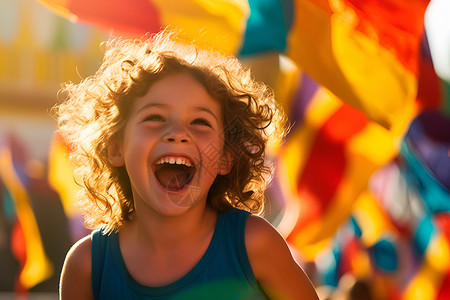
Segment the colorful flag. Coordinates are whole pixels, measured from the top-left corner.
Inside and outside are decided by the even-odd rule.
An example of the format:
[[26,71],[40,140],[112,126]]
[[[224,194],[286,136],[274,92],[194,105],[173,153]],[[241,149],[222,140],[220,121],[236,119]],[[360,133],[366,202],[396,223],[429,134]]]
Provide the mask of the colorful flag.
[[374,171],[391,160],[397,153],[393,143],[394,137],[391,132],[378,124],[370,121],[360,112],[336,98],[333,94],[318,85],[304,74],[301,88],[311,92],[302,96],[294,102],[297,106],[290,109],[291,119],[301,119],[292,130],[285,145],[280,151],[278,165],[280,169],[279,179],[287,204],[284,221],[280,224],[280,229],[296,247],[303,249],[333,236],[336,230],[350,215],[355,201],[367,188],[367,182]]
[[345,102],[361,111],[371,120],[375,121],[385,127],[398,132],[405,130],[408,123],[417,111],[415,103],[417,90],[418,62],[420,57],[419,46],[423,36],[423,17],[429,0],[412,0],[366,1],[350,0],[332,1],[310,0],[296,0],[295,5],[294,22],[289,37],[288,54],[302,70]]
[[62,138],[58,132],[55,132],[50,145],[48,164],[48,181],[50,185],[59,195],[65,214],[69,223],[69,228],[72,241],[74,242],[90,233],[83,225],[83,219],[80,212],[76,206],[78,194],[81,188],[75,181],[73,171],[69,159],[71,148]]
[[228,54],[235,53],[240,49],[242,38],[249,13],[249,5],[247,1],[229,1],[225,0],[211,1],[205,0],[185,1],[139,0],[126,2],[118,0],[111,1],[103,0],[84,1],[74,0],[57,1],[53,0],[39,0],[39,2],[46,4],[58,13],[73,21],[78,21],[93,25],[119,36],[136,37],[141,37],[147,33],[153,33],[168,27],[174,30],[181,30],[185,35],[186,41],[193,40],[206,47],[221,51]]
[[345,102],[361,111],[370,119],[401,134],[418,110],[416,103],[418,67],[421,40],[424,34],[424,14],[429,0],[419,0],[362,1],[354,0],[329,1],[317,0],[263,0],[228,0],[215,1],[187,0],[181,1],[135,0],[131,2],[97,0],[91,1],[83,0],[74,1],[38,0],[72,20],[88,23],[120,35],[125,33],[129,36],[139,37],[148,32],[156,32],[167,27],[176,28],[184,33],[188,41],[196,41],[210,48],[229,54],[244,56],[260,54],[269,51],[285,52],[302,70]]
[[13,250],[21,264],[18,286],[22,287],[26,290],[49,278],[53,273],[53,266],[47,256],[44,249],[41,236],[25,185],[20,178],[14,165],[13,156],[11,149],[6,141],[0,142],[0,180],[8,191],[14,204],[14,207],[18,222],[14,228],[13,241]]

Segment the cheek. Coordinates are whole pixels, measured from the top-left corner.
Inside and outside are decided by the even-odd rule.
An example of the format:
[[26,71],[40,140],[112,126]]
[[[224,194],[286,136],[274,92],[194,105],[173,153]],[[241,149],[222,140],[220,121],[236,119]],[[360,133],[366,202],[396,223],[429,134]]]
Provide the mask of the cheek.
[[209,135],[204,135],[195,139],[198,146],[202,153],[207,153],[219,155],[222,151],[224,146],[224,142],[221,136],[219,136],[216,134],[207,134]]
[[141,167],[145,165],[149,155],[151,148],[152,144],[150,139],[143,136],[134,136],[133,138],[125,139],[124,142],[124,152],[125,164],[130,167],[132,166],[137,167],[135,166]]
[[220,137],[214,136],[216,137],[210,137],[207,139],[205,139],[201,145],[199,145],[200,154],[204,171],[208,172],[214,179],[217,174],[219,170],[219,166],[221,157],[222,157],[224,144]]

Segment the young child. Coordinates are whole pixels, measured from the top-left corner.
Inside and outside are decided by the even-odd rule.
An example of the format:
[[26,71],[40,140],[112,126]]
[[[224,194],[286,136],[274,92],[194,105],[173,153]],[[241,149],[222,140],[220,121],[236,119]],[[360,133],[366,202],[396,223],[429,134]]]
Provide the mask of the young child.
[[68,84],[63,89],[67,94],[67,100],[56,108],[60,132],[74,148],[72,157],[78,181],[84,187],[82,195],[86,224],[95,231],[75,244],[67,255],[61,275],[60,296],[65,299],[267,299],[318,299],[312,284],[299,265],[295,262],[285,241],[269,223],[252,213],[263,212],[264,191],[272,170],[264,160],[266,145],[274,139],[283,137],[286,131],[286,120],[267,86],[254,81],[236,59],[175,42],[172,34],[162,32],[143,40],[113,40],[108,42],[104,61],[97,73],[78,84]]

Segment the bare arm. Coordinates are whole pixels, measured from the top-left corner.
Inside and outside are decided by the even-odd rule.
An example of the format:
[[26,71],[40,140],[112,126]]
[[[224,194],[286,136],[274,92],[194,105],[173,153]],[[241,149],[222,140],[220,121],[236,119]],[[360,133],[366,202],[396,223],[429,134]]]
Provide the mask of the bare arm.
[[66,257],[63,267],[60,280],[60,300],[83,299],[95,299],[92,292],[91,273],[91,266],[92,262],[91,253],[91,241],[90,236],[86,236],[86,237],[77,242],[69,251]]
[[280,299],[284,300],[297,299],[317,300],[319,299],[313,285],[303,270],[294,260],[287,244],[281,235],[265,219],[251,215],[248,218],[245,231],[245,240],[247,251],[253,271],[257,280],[267,295],[272,299]]

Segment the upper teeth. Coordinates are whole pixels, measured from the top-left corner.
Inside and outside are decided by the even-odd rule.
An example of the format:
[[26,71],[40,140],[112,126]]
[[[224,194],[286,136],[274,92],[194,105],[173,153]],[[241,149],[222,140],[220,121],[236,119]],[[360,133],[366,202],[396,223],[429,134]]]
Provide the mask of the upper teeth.
[[169,157],[163,157],[154,163],[157,164],[162,164],[166,163],[173,164],[185,165],[189,167],[192,167],[192,165],[190,161],[186,158],[178,157],[167,156]]

